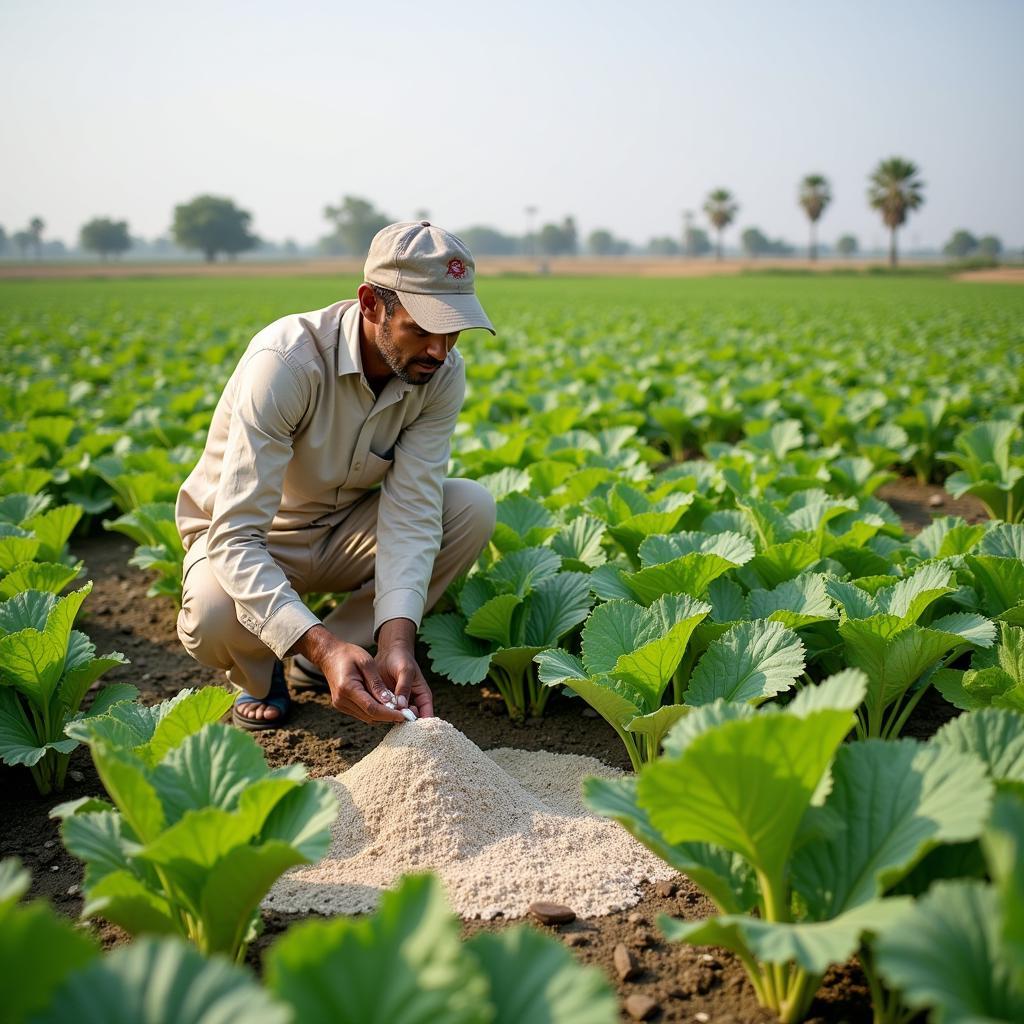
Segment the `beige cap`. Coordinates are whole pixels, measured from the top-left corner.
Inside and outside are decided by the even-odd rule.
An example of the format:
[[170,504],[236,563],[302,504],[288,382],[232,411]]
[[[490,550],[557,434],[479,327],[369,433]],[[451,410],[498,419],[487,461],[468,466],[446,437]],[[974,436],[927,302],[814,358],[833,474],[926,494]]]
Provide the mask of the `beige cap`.
[[372,240],[364,268],[365,282],[396,291],[403,306],[420,327],[434,334],[446,334],[473,328],[484,328],[495,334],[495,330],[474,293],[475,262],[467,246],[455,235],[426,221],[393,223],[379,231]]

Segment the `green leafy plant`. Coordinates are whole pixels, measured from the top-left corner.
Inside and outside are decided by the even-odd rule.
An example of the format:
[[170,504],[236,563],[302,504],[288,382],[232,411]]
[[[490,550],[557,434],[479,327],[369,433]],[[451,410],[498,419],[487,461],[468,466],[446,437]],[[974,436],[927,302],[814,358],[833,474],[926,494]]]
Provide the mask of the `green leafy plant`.
[[973,425],[959,434],[954,443],[956,451],[940,452],[939,457],[959,467],[945,482],[946,489],[955,497],[971,493],[985,504],[993,518],[1013,523],[1024,520],[1024,458],[1015,447],[1020,437],[1020,428],[1011,420],[991,420]]
[[552,646],[586,617],[592,603],[588,574],[561,571],[562,558],[549,547],[528,547],[512,551],[483,571],[468,578],[457,597],[459,612],[431,616],[424,622],[420,633],[428,645],[433,670],[460,684],[478,683],[488,678],[497,687],[513,720],[542,715],[550,692],[537,681],[532,659],[541,651]]
[[[405,877],[397,889],[382,894],[380,909],[370,917],[308,922],[294,927],[271,948],[266,961],[267,986],[279,999],[291,1005],[303,1024],[517,1024],[528,1021],[544,1021],[550,1024],[611,1024],[619,1018],[615,999],[599,970],[578,965],[562,945],[524,924],[498,933],[483,932],[464,943],[459,940],[459,921],[447,908],[437,880],[427,875]],[[389,983],[381,985],[380,964],[387,964]]]
[[946,699],[960,709],[969,711],[987,707],[1006,708],[1024,713],[1024,628],[1010,626],[1000,622],[1000,642],[990,649],[979,651],[973,655],[970,668],[966,670],[945,669],[935,673],[934,686]]
[[152,708],[133,703],[116,704],[104,715],[82,720],[70,726],[70,735],[89,744],[93,761],[112,802],[88,798],[60,805],[51,814],[62,819],[62,837],[68,850],[86,862],[84,917],[101,915],[133,933],[182,934],[205,953],[218,952],[239,960],[259,921],[258,904],[278,876],[291,866],[317,860],[328,849],[330,825],[337,813],[336,799],[324,783],[306,781],[303,767],[296,765],[268,771],[260,746],[248,734],[214,722],[231,706],[232,695],[215,687],[189,691]]
[[104,528],[128,535],[138,546],[129,563],[141,569],[157,573],[157,577],[147,591],[147,596],[168,596],[180,607],[182,598],[182,571],[184,548],[175,523],[173,503],[145,503],[111,521],[104,521]]
[[706,921],[682,921],[662,916],[658,924],[669,939],[722,946],[739,956],[761,1003],[778,1014],[784,1024],[803,1020],[827,966],[848,959],[865,937],[881,930],[905,909],[909,898],[884,895],[936,845],[977,838],[988,816],[993,789],[981,763],[970,755],[906,740],[842,745],[868,688],[862,672],[851,670],[800,691],[787,707],[754,708],[720,701],[696,710],[677,724],[665,739],[663,757],[643,767],[637,777],[586,780],[584,797],[591,810],[618,820],[638,839],[705,890],[720,912]]
[[662,705],[662,699],[695,630],[711,610],[710,605],[681,594],[667,594],[647,608],[630,601],[617,600],[598,606],[588,619],[582,636],[582,660],[562,649],[541,652],[537,657],[540,680],[549,686],[564,686],[585,700],[613,727],[622,741],[635,771],[658,756],[661,742],[671,727],[696,707],[721,699],[757,704],[790,687],[804,669],[803,646],[798,637],[779,623],[763,620],[735,624],[711,643],[690,676],[685,694],[676,704]]
[[7,986],[4,995],[4,1020],[12,1024],[20,1024],[48,1006],[54,993],[66,978],[98,955],[98,948],[92,937],[73,927],[70,922],[59,916],[43,901],[19,905],[19,901],[29,889],[30,875],[15,858],[0,860],[0,961]]
[[964,612],[945,615],[922,626],[932,604],[953,591],[951,569],[940,562],[923,565],[911,575],[891,584],[888,577],[848,582],[830,578],[825,588],[841,610],[840,632],[847,664],[865,671],[869,683],[864,707],[858,711],[857,728],[858,736],[891,738],[898,735],[940,668],[967,650],[992,647],[995,637],[995,625],[983,616]]
[[[26,590],[0,604],[0,757],[6,765],[27,765],[41,795],[63,789],[70,754],[79,743],[65,729],[80,717],[80,709],[87,691],[108,669],[128,662],[122,654],[114,652],[97,658],[94,645],[85,634],[73,628],[75,617],[92,587],[91,583],[65,597],[38,590]],[[100,688],[85,718],[105,714],[115,703],[132,699],[138,691],[125,683]]]
[[929,1019],[937,1024],[1014,1024],[1024,1018],[1024,802],[1002,795],[996,800],[991,822],[981,839],[993,884],[975,880],[939,881],[901,916],[897,926],[884,929],[872,945],[878,972],[911,1010],[901,1019],[908,1019],[918,1010],[931,1010]]

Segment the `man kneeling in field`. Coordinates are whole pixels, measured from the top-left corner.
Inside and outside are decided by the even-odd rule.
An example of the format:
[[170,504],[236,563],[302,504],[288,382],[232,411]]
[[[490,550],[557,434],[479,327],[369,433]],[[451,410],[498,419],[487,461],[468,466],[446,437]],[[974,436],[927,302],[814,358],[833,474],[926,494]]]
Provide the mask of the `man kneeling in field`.
[[[474,481],[446,478],[451,436],[465,395],[465,367],[455,345],[462,329],[494,329],[474,294],[474,261],[459,238],[424,221],[391,224],[373,238],[356,299],[280,319],[255,335],[217,404],[203,455],[177,495],[176,521],[186,549],[179,637],[190,654],[203,664],[223,669],[240,691],[233,712],[234,722],[247,729],[276,728],[290,709],[288,685],[328,689],[335,709],[370,723],[433,715],[432,694],[413,656],[418,623],[453,578],[470,566],[491,537],[495,519],[494,500]],[[352,592],[322,622],[298,596],[310,592]]]

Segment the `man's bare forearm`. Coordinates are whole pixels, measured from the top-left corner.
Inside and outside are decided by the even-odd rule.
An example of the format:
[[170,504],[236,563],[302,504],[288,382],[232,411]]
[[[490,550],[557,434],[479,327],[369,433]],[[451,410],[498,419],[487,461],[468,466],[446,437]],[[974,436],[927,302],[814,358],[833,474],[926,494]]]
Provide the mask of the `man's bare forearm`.
[[288,656],[300,654],[317,666],[321,666],[327,652],[338,640],[322,625],[314,625],[299,638],[288,652]]
[[[288,652],[288,656],[301,655],[316,665],[321,666],[328,652],[339,641],[324,625],[314,625],[299,638]],[[378,650],[404,649],[413,652],[415,643],[416,625],[412,620],[404,618],[395,618],[384,623],[378,632]]]
[[378,650],[391,650],[401,648],[412,652],[415,644],[416,630],[416,625],[412,620],[405,618],[394,618],[382,624],[378,632]]

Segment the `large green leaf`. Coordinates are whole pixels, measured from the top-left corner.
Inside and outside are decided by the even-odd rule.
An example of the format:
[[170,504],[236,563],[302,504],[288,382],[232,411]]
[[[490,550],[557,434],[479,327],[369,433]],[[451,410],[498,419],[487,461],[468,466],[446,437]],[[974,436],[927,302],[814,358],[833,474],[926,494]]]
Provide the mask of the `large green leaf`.
[[804,540],[795,539],[789,541],[773,544],[765,548],[748,563],[739,575],[750,582],[750,586],[771,589],[786,581],[796,577],[816,564],[820,558],[818,548]]
[[744,915],[725,915],[700,921],[683,921],[662,916],[658,920],[659,929],[671,940],[700,945],[717,945],[752,957],[760,962],[782,964],[793,961],[813,975],[822,975],[831,964],[844,962],[855,952],[863,936],[902,923],[911,901],[907,897],[870,901],[826,921],[775,922]]
[[262,824],[259,835],[259,842],[284,841],[297,850],[304,860],[314,863],[326,853],[330,843],[330,828],[338,814],[338,801],[332,789],[325,782],[309,781],[285,794],[274,806]]
[[66,849],[85,863],[85,888],[91,888],[102,878],[116,871],[132,871],[131,860],[138,849],[138,845],[131,836],[125,834],[122,817],[117,811],[107,810],[60,814],[56,808],[50,815],[63,817],[61,836]]
[[488,572],[488,577],[500,593],[514,594],[521,598],[526,596],[540,581],[556,574],[561,569],[561,557],[548,547],[529,547],[509,553],[493,565]]
[[583,783],[584,804],[593,812],[614,819],[642,843],[677,871],[686,875],[706,892],[722,912],[741,913],[749,910],[756,901],[757,890],[752,872],[740,856],[707,843],[669,843],[651,823],[648,813],[637,803],[637,777],[608,779],[589,777]]
[[48,562],[26,562],[18,565],[0,580],[0,600],[5,601],[23,592],[32,590],[58,594],[81,573],[81,562],[74,566]]
[[974,755],[983,763],[990,777],[998,783],[1007,783],[1024,787],[1024,717],[1018,712],[1006,709],[988,708],[961,715],[946,724],[936,733],[931,742],[936,746]]
[[925,610],[941,597],[949,593],[954,589],[950,584],[952,574],[948,567],[940,563],[922,565],[913,575],[902,580],[892,586],[880,589],[873,595],[881,612],[899,618],[906,624],[917,622]]
[[691,705],[708,704],[720,698],[730,701],[759,703],[790,688],[804,670],[804,645],[796,634],[777,622],[761,619],[755,621],[738,623],[710,645],[692,674],[685,696],[686,702]]
[[796,853],[791,864],[792,885],[802,895],[812,920],[826,920],[879,897],[905,874],[936,844],[972,841],[982,833],[991,806],[992,788],[978,759],[907,740],[892,742],[868,740],[839,748],[832,769],[832,788],[824,806],[847,825],[842,831],[803,845]]
[[769,878],[781,879],[802,819],[816,793],[840,742],[854,725],[851,709],[822,707],[800,716],[787,711],[757,713],[756,717],[727,721],[694,737],[677,756],[671,753],[645,768],[638,785],[639,804],[648,812],[652,823],[670,842],[710,842],[738,853]]
[[513,613],[523,603],[523,598],[515,594],[500,594],[483,603],[472,615],[465,624],[465,631],[472,636],[495,643],[500,647],[508,647],[513,645],[512,635]]
[[485,641],[468,635],[465,629],[466,620],[460,615],[454,614],[432,615],[423,622],[420,632],[429,648],[431,664],[434,671],[456,683],[464,684],[481,682],[487,675],[491,660],[492,645]]
[[559,942],[527,926],[521,925],[501,932],[480,932],[467,943],[467,949],[479,964],[490,985],[490,999],[495,1011],[494,1024],[522,1024],[526,1022],[544,1022],[548,1024],[614,1024],[619,1020],[618,1005],[605,977],[597,967],[582,967]]
[[542,544],[558,530],[558,522],[548,509],[538,501],[520,493],[512,493],[498,501],[495,528],[492,541],[499,550],[505,552]]
[[55,562],[61,558],[67,541],[82,515],[83,509],[76,505],[63,505],[37,514],[19,524],[24,528],[31,530],[34,536],[40,543],[36,556],[40,561]]
[[169,824],[176,822],[186,811],[213,808],[231,810],[236,807],[240,795],[251,782],[266,775],[267,770],[262,751],[251,735],[226,725],[212,724],[186,738],[178,745],[170,750],[149,776],[158,793]]
[[586,570],[605,564],[606,558],[602,543],[606,527],[601,520],[593,516],[582,515],[575,518],[552,538],[551,547],[563,558],[563,567],[567,569]]
[[[448,911],[438,882],[429,876],[407,876],[396,890],[382,893],[379,910],[373,916],[308,922],[291,928],[266,955],[266,980],[271,992],[294,1008],[296,1019],[309,1024],[487,1024],[495,1018],[488,999],[488,982],[474,960],[460,944],[458,920]],[[387,981],[381,984],[383,970]]]
[[277,879],[289,868],[307,861],[296,849],[286,842],[276,840],[257,846],[242,845],[230,850],[215,863],[206,874],[201,885],[198,907],[203,920],[205,940],[210,951],[231,955],[242,946],[260,902]]
[[173,935],[178,930],[168,901],[158,893],[156,886],[148,886],[134,873],[124,870],[116,870],[104,876],[87,890],[82,913],[83,918],[102,916],[133,935]]
[[816,573],[805,573],[791,580],[787,580],[771,590],[755,589],[748,596],[750,618],[768,618],[781,623],[790,629],[798,629],[811,624],[838,618],[837,613],[827,594],[823,575]]
[[[802,721],[789,716],[764,716],[726,723],[693,739],[679,758],[666,758],[650,766],[641,777],[639,788],[640,804],[647,810],[654,826],[671,842],[710,842],[738,853],[769,878],[780,879],[802,819],[820,783],[836,746],[849,727],[850,715],[834,711],[832,722],[818,723],[827,716],[823,712]],[[779,752],[790,751],[789,763],[782,763]]]
[[885,929],[874,944],[876,967],[889,986],[899,991],[905,1003],[914,1008],[933,1008],[932,1019],[943,1024],[1014,1023],[1024,1019],[1024,989],[1013,981],[1013,964],[1000,934],[1001,910],[997,889],[975,881],[939,881],[908,911],[896,927]]
[[1017,558],[1009,558],[984,555],[967,555],[965,561],[973,577],[974,586],[980,598],[980,607],[987,615],[995,617],[1017,608],[1024,602],[1024,562]]
[[179,939],[140,939],[71,974],[45,1011],[34,1019],[39,1024],[64,1024],[72,1020],[79,1024],[230,1024],[243,1021],[247,1024],[290,1024],[292,1017],[289,1009],[264,992],[246,970],[221,958],[208,959]]
[[645,694],[644,712],[656,710],[666,686],[681,659],[694,628],[710,612],[710,606],[682,595],[665,595],[648,609],[629,601],[610,601],[596,608],[589,618],[583,632],[583,662],[591,676],[614,674]]
[[[156,789],[148,777],[145,764],[130,753],[100,744],[91,748],[93,761],[108,794],[124,816],[125,820],[139,839],[145,841],[155,838],[165,826],[166,820],[164,810]],[[78,721],[74,726],[84,724]],[[118,705],[114,710],[124,705]]]
[[562,572],[539,583],[527,600],[527,614],[525,626],[525,645],[541,647],[555,644],[571,629],[586,619],[592,603],[590,592],[590,577],[587,573]]
[[99,954],[94,940],[62,917],[58,917],[45,903],[37,902],[24,906],[16,906],[17,900],[29,886],[29,876],[13,858],[0,862],[0,962],[5,983],[2,1018],[11,1024],[20,1024],[45,1008],[64,980],[94,959]]
[[151,766],[159,763],[167,752],[177,747],[189,737],[196,734],[205,726],[219,720],[230,708],[235,695],[217,686],[209,686],[186,694],[165,712],[156,723],[152,734],[143,750],[137,751]]

